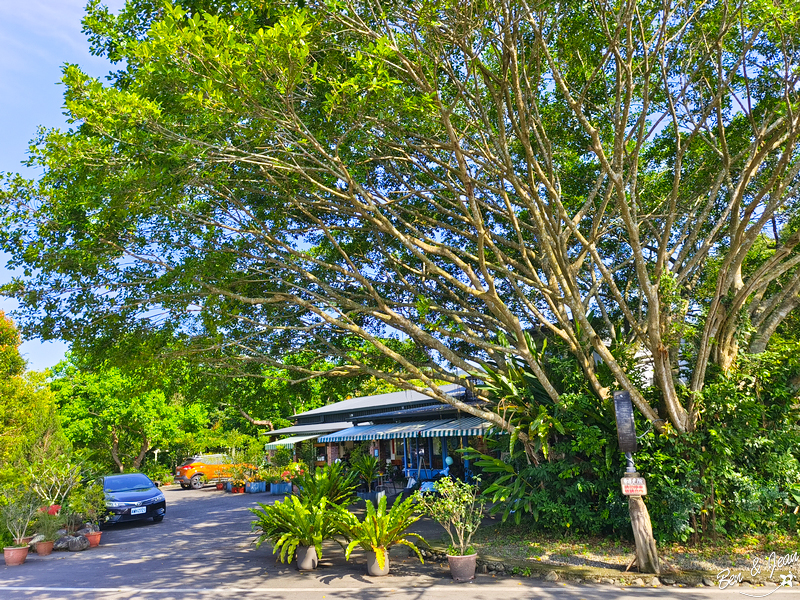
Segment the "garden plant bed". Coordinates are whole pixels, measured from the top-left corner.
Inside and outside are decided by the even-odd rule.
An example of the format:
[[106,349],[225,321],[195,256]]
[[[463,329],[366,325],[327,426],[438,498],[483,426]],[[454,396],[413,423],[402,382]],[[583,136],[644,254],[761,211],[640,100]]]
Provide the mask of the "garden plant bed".
[[[642,578],[646,586],[653,577],[637,573],[635,566],[625,573],[634,556],[634,545],[631,541],[575,536],[549,537],[527,532],[524,527],[495,524],[482,527],[476,536],[474,544],[479,554],[479,565],[486,565],[479,572],[492,572],[505,575],[520,574],[543,577],[552,572],[557,574],[559,580],[577,580],[590,581],[613,579],[617,582],[627,584]],[[756,557],[763,562],[772,552],[780,556],[800,552],[800,537],[774,534],[743,538],[736,540],[721,539],[716,545],[693,546],[673,544],[659,546],[659,555],[662,561],[662,575],[659,583],[690,585],[716,583],[717,574],[724,569],[742,573],[743,581],[757,584],[781,581],[776,572],[770,581],[769,568],[762,568],[762,573],[752,577],[750,570]],[[442,543],[433,543],[435,553],[443,552],[445,547]],[[790,570],[797,575],[800,571],[800,564],[795,563]]]

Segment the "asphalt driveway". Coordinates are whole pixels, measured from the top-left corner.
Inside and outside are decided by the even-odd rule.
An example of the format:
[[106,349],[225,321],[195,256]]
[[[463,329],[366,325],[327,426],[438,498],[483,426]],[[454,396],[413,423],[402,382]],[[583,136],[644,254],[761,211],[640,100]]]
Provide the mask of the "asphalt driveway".
[[[301,574],[292,566],[278,563],[267,544],[255,550],[249,509],[259,502],[271,503],[278,498],[265,494],[228,494],[208,486],[201,490],[164,489],[167,502],[167,515],[162,523],[147,521],[118,525],[105,530],[99,547],[78,553],[59,552],[43,558],[32,553],[24,565],[17,567],[0,566],[0,598],[7,600],[34,598],[38,600],[157,599],[264,598],[289,600],[387,597],[436,599],[469,597],[478,599],[511,598],[647,598],[654,597],[709,598],[743,598],[738,593],[707,589],[621,589],[613,586],[552,584],[519,578],[494,578],[490,575],[479,575],[473,584],[453,584],[446,565],[425,563],[405,556],[404,548],[393,549],[390,576],[370,579],[365,573],[365,558],[360,551],[354,552],[350,562],[345,562],[342,551],[335,543],[326,547],[326,553],[316,571]],[[429,535],[437,535],[436,524],[426,523],[418,529]],[[784,595],[780,589],[775,597]]]

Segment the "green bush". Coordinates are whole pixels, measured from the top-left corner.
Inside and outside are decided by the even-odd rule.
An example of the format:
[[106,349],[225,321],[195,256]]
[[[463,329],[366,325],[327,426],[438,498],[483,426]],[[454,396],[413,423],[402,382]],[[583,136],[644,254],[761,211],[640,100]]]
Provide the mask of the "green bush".
[[318,467],[313,471],[309,469],[295,479],[294,483],[298,485],[300,489],[299,496],[305,504],[316,505],[324,498],[330,503],[346,506],[352,502],[356,486],[356,473],[346,472],[342,462],[322,467]]
[[292,462],[294,457],[293,452],[290,448],[284,446],[280,446],[275,452],[270,462],[275,466],[280,468],[285,467]]
[[[647,479],[649,495],[645,498],[657,540],[687,542],[722,536],[797,530],[798,518],[793,512],[800,503],[790,494],[800,480],[800,437],[797,402],[800,373],[800,343],[778,342],[762,355],[741,355],[737,369],[728,375],[717,373],[708,379],[699,400],[702,413],[696,431],[679,436],[648,433],[641,438],[635,458],[637,470]],[[532,460],[517,443],[505,461],[470,450],[467,454],[483,472],[486,494],[495,504],[492,510],[518,522],[525,518],[532,530],[560,534],[571,532],[592,535],[632,536],[626,500],[620,492],[620,478],[625,470],[623,457],[617,446],[615,420],[611,402],[604,403],[577,385],[567,388],[556,405],[536,392],[534,384],[523,392],[531,416],[525,424],[537,437],[540,425],[545,425],[539,452]],[[509,436],[500,436],[492,443],[498,451],[509,451]],[[650,429],[645,421],[636,422],[640,434]],[[646,390],[656,400],[656,390]]]
[[371,491],[372,482],[377,479],[379,472],[379,459],[369,454],[362,454],[351,460],[350,465],[351,469],[366,483],[368,492]]
[[342,537],[346,539],[353,517],[351,513],[336,505],[330,504],[324,497],[318,504],[306,505],[294,495],[270,505],[259,503],[259,508],[250,508],[257,518],[252,523],[253,530],[259,532],[256,542],[256,548],[266,541],[273,543],[273,554],[280,552],[278,559],[285,563],[291,562],[298,546],[315,546],[318,558],[322,558],[322,541]]
[[386,560],[386,553],[392,545],[401,544],[406,546],[415,552],[422,562],[424,561],[418,548],[411,540],[415,537],[420,543],[427,544],[423,537],[415,533],[407,533],[406,529],[419,520],[420,515],[416,514],[413,496],[403,501],[396,500],[388,512],[386,496],[382,496],[379,501],[377,509],[372,502],[366,502],[366,513],[361,522],[352,521],[347,535],[352,539],[346,550],[345,556],[348,561],[352,551],[357,546],[361,546],[363,550],[375,552],[378,565],[384,565]]

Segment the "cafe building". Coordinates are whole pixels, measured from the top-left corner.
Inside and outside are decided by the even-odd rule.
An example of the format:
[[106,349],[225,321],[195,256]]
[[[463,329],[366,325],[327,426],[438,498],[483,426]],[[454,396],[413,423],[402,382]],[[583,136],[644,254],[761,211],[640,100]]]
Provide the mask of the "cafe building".
[[[467,446],[486,450],[484,437],[490,431],[491,424],[479,418],[462,412],[423,393],[412,391],[400,391],[350,399],[294,415],[294,426],[264,433],[272,439],[264,447],[269,451],[283,446],[296,449],[298,444],[313,444],[316,450],[316,465],[332,464],[338,459],[348,459],[356,444],[363,444],[366,450],[378,458],[384,473],[414,478],[420,481],[431,479],[451,462],[451,472],[460,476],[470,476],[470,464],[456,451]],[[453,384],[441,388],[452,396],[468,404],[476,401],[465,387]]]

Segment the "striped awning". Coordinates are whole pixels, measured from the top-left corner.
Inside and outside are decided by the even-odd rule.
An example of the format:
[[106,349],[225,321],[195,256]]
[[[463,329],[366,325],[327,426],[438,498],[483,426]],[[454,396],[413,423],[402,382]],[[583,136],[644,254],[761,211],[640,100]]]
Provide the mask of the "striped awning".
[[476,417],[470,417],[459,419],[450,419],[402,423],[381,424],[366,426],[356,426],[334,433],[318,437],[319,442],[365,441],[370,440],[411,438],[419,436],[424,437],[440,437],[483,435],[492,425]]
[[275,450],[281,447],[287,447],[292,448],[296,443],[317,438],[321,434],[313,434],[315,435],[297,436],[288,437],[265,444],[265,450]]
[[324,443],[332,442],[355,441],[360,441],[378,439],[376,434],[388,425],[363,425],[361,426],[355,426],[333,433],[319,437],[318,441]]
[[466,418],[456,419],[437,425],[430,426],[420,432],[420,436],[425,437],[440,437],[483,436],[493,425],[478,417],[464,417]]

